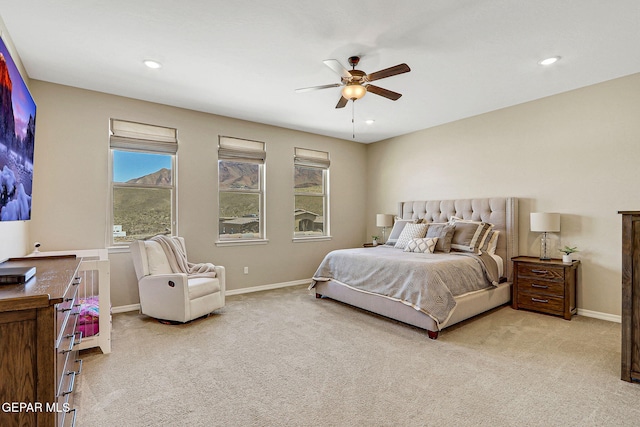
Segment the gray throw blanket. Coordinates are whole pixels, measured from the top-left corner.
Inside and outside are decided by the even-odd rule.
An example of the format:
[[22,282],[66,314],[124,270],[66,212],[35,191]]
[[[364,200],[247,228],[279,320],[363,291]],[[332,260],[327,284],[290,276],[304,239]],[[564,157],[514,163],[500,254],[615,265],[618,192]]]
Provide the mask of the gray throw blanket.
[[399,249],[383,246],[378,248],[360,248],[331,251],[324,259],[314,275],[311,287],[318,281],[334,280],[349,287],[360,291],[384,296],[411,306],[430,316],[439,324],[447,320],[456,304],[454,297],[490,287],[498,284],[497,266],[489,255],[485,267],[483,257],[472,254],[461,253],[439,254],[406,253]]
[[150,239],[159,243],[166,255],[173,273],[184,273],[191,277],[216,277],[215,266],[210,263],[192,263],[187,261],[186,253],[178,242],[172,238],[163,235],[159,235],[153,237]]

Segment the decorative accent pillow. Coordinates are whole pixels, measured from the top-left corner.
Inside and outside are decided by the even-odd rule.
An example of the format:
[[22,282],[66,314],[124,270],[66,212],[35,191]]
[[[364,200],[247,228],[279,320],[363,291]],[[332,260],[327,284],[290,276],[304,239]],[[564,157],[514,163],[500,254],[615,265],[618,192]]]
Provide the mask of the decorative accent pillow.
[[428,225],[426,224],[420,224],[410,223],[406,224],[399,237],[394,247],[395,248],[404,249],[409,241],[415,238],[420,238],[424,237],[427,231]]
[[394,246],[398,239],[406,224],[413,223],[417,223],[417,221],[413,219],[404,219],[396,218],[395,222],[387,240],[385,244],[387,245]]
[[457,221],[454,223],[455,231],[452,238],[451,249],[459,251],[478,253],[484,242],[487,234],[492,229],[492,225],[487,223],[465,222],[461,221]]
[[404,252],[425,253],[433,253],[435,249],[438,238],[434,237],[435,238],[416,238],[409,241],[404,249]]
[[500,231],[498,230],[491,230],[487,235],[485,239],[485,243],[481,246],[481,252],[486,252],[492,255],[495,255],[498,240]]
[[451,249],[451,243],[455,227],[447,223],[429,223],[429,225],[426,236],[428,238],[432,238],[437,237],[438,239],[435,248],[435,252],[442,252],[449,253]]

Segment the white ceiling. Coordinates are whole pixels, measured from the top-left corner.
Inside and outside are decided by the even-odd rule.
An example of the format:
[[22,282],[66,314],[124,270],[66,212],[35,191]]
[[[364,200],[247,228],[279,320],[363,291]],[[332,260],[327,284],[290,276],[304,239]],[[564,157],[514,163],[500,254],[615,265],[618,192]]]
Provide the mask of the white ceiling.
[[[370,0],[360,3],[332,0],[273,0],[267,1],[225,0],[0,0],[0,13],[30,78],[351,140],[352,136],[352,116],[355,112],[355,141],[369,143],[635,73],[640,72],[640,2],[636,0]],[[371,93],[342,109],[334,108],[341,95],[339,88],[295,94],[295,88],[337,83],[340,77],[323,64],[323,59],[337,59],[348,69],[347,57],[361,55],[359,69],[369,73],[405,62],[412,68],[412,72],[377,81],[376,85],[404,94],[394,102]],[[541,67],[536,61],[558,55],[563,58],[552,67]],[[162,62],[160,70],[147,69],[141,61],[150,58]],[[365,125],[364,119],[375,119],[375,124]]]

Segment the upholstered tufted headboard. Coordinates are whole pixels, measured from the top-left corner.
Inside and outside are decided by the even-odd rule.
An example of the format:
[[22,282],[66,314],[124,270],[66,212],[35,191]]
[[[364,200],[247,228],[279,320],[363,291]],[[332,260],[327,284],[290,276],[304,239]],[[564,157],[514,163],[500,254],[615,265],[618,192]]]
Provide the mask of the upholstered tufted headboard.
[[404,219],[423,219],[429,222],[446,222],[453,216],[465,219],[488,222],[494,225],[494,229],[500,231],[496,254],[503,258],[507,279],[512,282],[512,267],[511,258],[519,255],[518,240],[518,198],[479,198],[477,199],[465,199],[400,202],[398,208],[398,216]]

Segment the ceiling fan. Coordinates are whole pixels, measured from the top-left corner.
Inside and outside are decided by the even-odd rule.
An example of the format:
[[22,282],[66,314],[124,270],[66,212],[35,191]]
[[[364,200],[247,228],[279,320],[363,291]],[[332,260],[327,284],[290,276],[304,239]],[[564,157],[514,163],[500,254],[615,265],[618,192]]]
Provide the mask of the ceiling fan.
[[341,83],[331,84],[311,87],[296,89],[297,93],[324,89],[342,86],[342,95],[335,108],[341,108],[345,107],[349,100],[356,100],[361,98],[368,92],[387,98],[394,101],[400,98],[402,94],[395,92],[370,84],[370,82],[393,76],[411,71],[408,65],[404,63],[369,74],[355,68],[358,64],[360,60],[360,56],[353,56],[348,59],[349,64],[353,67],[350,71],[343,67],[341,63],[334,59],[323,60],[324,64],[341,76]]

